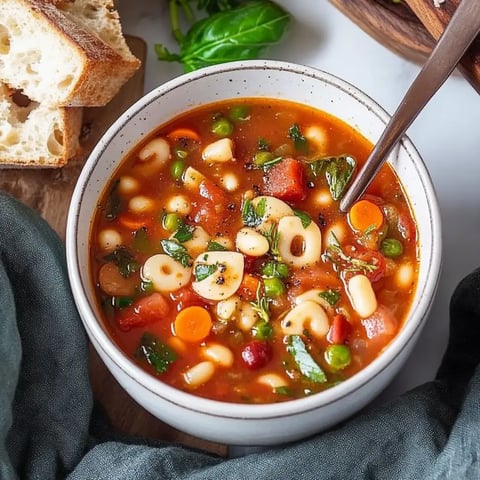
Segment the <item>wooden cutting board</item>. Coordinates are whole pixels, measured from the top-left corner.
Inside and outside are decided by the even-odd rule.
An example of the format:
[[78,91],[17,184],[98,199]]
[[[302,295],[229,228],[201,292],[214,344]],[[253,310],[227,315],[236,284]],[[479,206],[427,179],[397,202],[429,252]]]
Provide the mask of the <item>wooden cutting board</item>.
[[[398,3],[388,0],[331,0],[329,1],[367,33],[389,49],[402,56],[417,63],[423,63],[448,24],[460,0],[447,0],[438,7],[436,7],[433,0],[405,0]],[[462,59],[458,69],[475,89],[480,94],[480,40],[478,36]]]
[[[107,106],[99,108],[85,108],[84,113],[83,131],[81,140],[83,155],[69,162],[65,167],[58,169],[10,169],[0,170],[0,190],[8,192],[40,213],[60,236],[64,241],[67,212],[76,182],[86,158],[97,141],[118,116],[144,94],[144,71],[142,67]],[[91,347],[89,353],[91,380],[94,396],[106,412],[114,429],[120,433],[131,434],[181,444],[200,449],[222,456],[227,456],[227,447],[190,436],[168,426],[152,416],[135,402],[119,385],[106,368],[92,347]],[[133,53],[144,63],[146,55],[146,44],[141,38],[127,37],[127,41]]]

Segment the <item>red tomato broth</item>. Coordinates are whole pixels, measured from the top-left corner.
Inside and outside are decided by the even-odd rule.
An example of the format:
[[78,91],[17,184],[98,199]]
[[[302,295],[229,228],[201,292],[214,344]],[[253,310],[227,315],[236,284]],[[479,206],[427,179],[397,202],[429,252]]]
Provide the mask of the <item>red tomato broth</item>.
[[[358,168],[367,158],[373,146],[351,127],[326,113],[301,105],[273,99],[243,99],[222,102],[195,109],[163,125],[124,159],[103,196],[96,214],[91,235],[91,269],[98,300],[104,312],[104,323],[112,338],[124,352],[146,370],[168,384],[200,396],[228,402],[269,403],[294,399],[324,390],[353,375],[374,360],[400,329],[408,313],[416,287],[418,266],[415,222],[398,179],[389,165],[385,165],[364,196],[380,206],[388,206],[389,216],[380,235],[386,234],[402,242],[403,252],[398,258],[389,258],[381,265],[384,272],[371,282],[378,304],[375,318],[365,321],[354,309],[345,288],[350,273],[339,275],[332,263],[324,258],[312,265],[289,269],[288,277],[281,279],[286,291],[269,300],[273,336],[267,339],[270,358],[263,367],[251,368],[241,358],[247,344],[257,340],[251,331],[240,329],[235,320],[221,320],[215,312],[218,301],[200,297],[189,284],[175,291],[161,293],[169,306],[166,314],[162,307],[162,317],[130,328],[121,325],[120,320],[127,308],[135,311],[138,301],[152,294],[151,286],[139,281],[135,295],[123,301],[134,305],[111,306],[116,300],[102,290],[97,274],[109,252],[97,240],[104,229],[113,229],[121,235],[123,247],[133,256],[138,267],[136,275],[148,258],[164,251],[159,243],[173,235],[162,222],[169,199],[176,195],[184,195],[192,206],[189,215],[179,215],[186,225],[204,227],[214,243],[226,237],[234,241],[236,232],[245,226],[242,217],[245,191],[254,197],[264,194],[268,170],[252,167],[252,160],[259,149],[259,140],[267,140],[270,151],[281,150],[283,158],[299,159],[305,166],[305,199],[289,205],[306,213],[322,232],[322,252],[326,251],[326,230],[338,221],[345,227],[345,238],[341,242],[342,249],[359,258],[372,258],[371,244],[378,244],[378,239],[359,239],[348,225],[347,216],[338,210],[338,201],[331,201],[329,205],[316,205],[315,196],[319,190],[327,191],[326,179],[312,176],[307,163],[314,159],[348,154],[356,159]],[[281,320],[294,305],[294,297],[311,289],[340,290],[340,299],[333,307],[325,308],[331,329],[336,316],[343,314],[349,325],[336,320],[336,332],[317,339],[306,329],[299,335],[313,360],[328,377],[328,381],[318,383],[305,377],[287,347],[288,336],[282,332]],[[202,158],[203,148],[221,138],[211,132],[212,121],[220,116],[227,118],[234,107],[248,106],[249,120],[231,122],[235,128],[229,136],[234,143],[234,160],[223,163],[206,163]],[[172,326],[179,308],[195,305],[208,309],[213,321],[212,331],[203,341],[196,343],[179,341]],[[233,365],[228,367],[214,364],[214,374],[209,380],[194,386],[185,383],[184,372],[206,359],[200,349],[212,343],[226,346],[233,355]],[[181,128],[191,129],[200,139],[168,140],[173,158],[162,167],[156,169],[139,160],[137,152],[153,138],[168,138],[168,133]],[[177,359],[168,364],[166,371],[159,373],[145,359],[138,356],[138,346],[145,331],[175,351]],[[206,177],[205,191],[193,193],[171,177],[170,168],[175,158],[175,149],[188,151],[185,166],[193,167]],[[307,153],[296,149],[288,130],[296,123],[301,132],[310,125],[318,125],[327,135],[327,149],[319,153],[311,150]],[[324,353],[333,338],[341,339],[350,352],[351,362],[342,369],[334,368],[325,361]],[[265,294],[265,277],[261,271],[264,264],[273,258],[270,249],[268,254],[256,258],[245,255],[244,272],[254,277],[260,285],[259,294]],[[137,194],[147,197],[151,203],[148,214],[129,211],[128,199]],[[288,383],[288,388],[275,389],[257,381],[258,375],[277,373]],[[115,187],[120,178],[127,175],[136,179],[139,187],[135,194],[119,194]],[[123,217],[135,220],[146,227],[143,244],[134,240],[136,234],[121,221]],[[398,288],[396,273],[399,263],[410,266],[409,286]],[[114,218],[107,218],[107,206],[113,196],[120,198],[119,214]],[[244,303],[252,304],[252,296],[243,282],[237,293]],[[234,174],[239,187],[230,192],[226,189],[226,174]],[[386,320],[384,326],[377,318]]]

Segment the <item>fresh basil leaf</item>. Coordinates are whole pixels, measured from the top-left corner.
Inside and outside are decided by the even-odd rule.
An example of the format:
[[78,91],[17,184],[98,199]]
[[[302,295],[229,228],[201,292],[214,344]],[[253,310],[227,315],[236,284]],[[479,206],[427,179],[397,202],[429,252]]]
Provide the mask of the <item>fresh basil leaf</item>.
[[179,225],[177,230],[173,236],[173,237],[181,243],[185,242],[192,239],[195,228],[194,226],[186,224],[183,222],[179,222]]
[[109,262],[113,262],[118,268],[121,275],[126,278],[139,269],[140,265],[126,247],[122,246],[110,253],[103,258]]
[[149,332],[145,332],[141,338],[140,343],[135,354],[137,358],[143,358],[153,367],[156,373],[161,374],[166,372],[171,364],[177,359],[177,354],[167,345],[162,342]]
[[319,296],[328,302],[331,306],[335,306],[339,301],[341,297],[341,295],[340,291],[332,289],[331,289],[324,291],[319,292]]
[[237,8],[221,11],[194,23],[184,37],[179,38],[180,48],[180,54],[174,54],[170,52],[162,45],[154,45],[159,60],[174,61],[181,61],[186,73],[206,66],[231,61],[258,58],[267,47],[278,42],[282,36],[290,20],[289,14],[279,6],[269,1],[256,1],[247,3]]
[[294,215],[300,218],[303,228],[306,229],[311,224],[312,220],[308,213],[298,210],[294,210]]
[[304,152],[308,152],[308,141],[301,132],[299,125],[296,123],[290,127],[288,135],[293,141],[296,150]]
[[227,248],[221,244],[215,241],[211,240],[209,240],[207,244],[207,251],[227,251]]
[[184,246],[173,240],[167,240],[165,239],[160,241],[162,247],[165,253],[180,263],[185,267],[190,267],[192,263],[192,258],[189,254],[187,250]]
[[288,352],[290,353],[302,375],[303,375],[311,381],[315,383],[324,383],[328,381],[325,373],[319,365],[315,361],[306,348],[306,346],[302,339],[299,335],[289,335],[288,343],[286,347]]
[[207,278],[214,273],[217,269],[217,265],[215,264],[205,264],[199,263],[195,266],[194,273],[195,279],[198,283],[206,278]]

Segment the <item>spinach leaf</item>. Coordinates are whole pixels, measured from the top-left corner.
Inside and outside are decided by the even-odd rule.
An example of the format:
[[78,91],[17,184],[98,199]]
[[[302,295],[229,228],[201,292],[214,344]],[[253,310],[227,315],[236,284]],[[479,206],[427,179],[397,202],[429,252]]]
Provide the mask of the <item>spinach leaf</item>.
[[217,265],[215,264],[205,264],[199,263],[195,266],[194,273],[195,279],[198,283],[206,278],[207,278],[214,273],[217,269]]
[[140,343],[135,354],[137,358],[144,358],[154,369],[156,373],[160,374],[166,372],[171,364],[177,359],[177,354],[167,345],[163,343],[157,338],[149,332],[145,332],[141,338]]
[[308,213],[307,213],[303,211],[294,209],[294,215],[300,218],[302,225],[304,229],[308,228],[308,227],[312,221],[312,220]]
[[298,124],[296,123],[289,128],[288,136],[292,139],[294,143],[295,149],[304,152],[308,152],[308,142],[302,133]]
[[329,289],[327,290],[319,292],[319,296],[328,302],[331,306],[335,306],[339,301],[341,297],[341,294],[339,290],[333,289]]
[[308,163],[312,174],[316,177],[324,173],[332,198],[335,200],[340,200],[344,193],[356,169],[356,162],[355,158],[349,155],[344,155],[336,157],[327,157]]
[[[194,23],[184,37],[178,33],[178,27],[174,25],[173,29],[180,46],[180,53],[171,53],[163,45],[155,44],[155,49],[158,59],[164,61],[177,61],[182,63],[186,73],[206,66],[231,61],[258,58],[265,48],[278,42],[283,34],[290,20],[289,14],[273,2],[267,1],[256,1],[247,3],[237,8],[220,11]],[[217,0],[217,6],[221,3]]]
[[207,251],[226,251],[227,249],[227,248],[218,242],[211,240],[209,240],[207,244]]
[[256,207],[254,207],[250,199],[246,199],[243,205],[241,214],[244,225],[251,227],[256,227],[260,225],[265,214],[266,206],[266,199],[262,198],[258,203]]
[[135,231],[132,242],[132,246],[135,251],[142,253],[148,253],[152,252],[153,246],[150,240],[147,229],[146,227],[142,227]]
[[121,275],[126,278],[139,269],[140,265],[126,247],[122,246],[110,253],[103,258],[109,262],[113,262],[118,268]]
[[165,253],[171,257],[175,260],[179,262],[185,267],[190,267],[192,264],[192,258],[185,247],[177,242],[173,240],[167,240],[165,239],[160,241],[162,247]]
[[195,227],[191,225],[186,224],[182,221],[180,221],[177,230],[173,236],[173,237],[181,243],[185,242],[192,239],[194,234]]
[[325,373],[319,365],[315,361],[307,350],[305,344],[299,335],[290,335],[288,341],[287,350],[291,355],[300,371],[306,378],[315,383],[324,383],[328,381]]

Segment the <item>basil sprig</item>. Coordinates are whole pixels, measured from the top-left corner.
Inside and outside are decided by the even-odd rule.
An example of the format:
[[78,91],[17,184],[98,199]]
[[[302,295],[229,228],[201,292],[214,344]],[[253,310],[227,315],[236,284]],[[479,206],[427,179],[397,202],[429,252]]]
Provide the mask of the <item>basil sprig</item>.
[[[269,1],[261,1],[249,2],[236,8],[230,8],[234,2],[207,2],[199,3],[198,7],[211,12],[217,12],[199,21],[194,21],[193,13],[187,0],[171,0],[170,4],[172,23],[172,30],[180,48],[180,53],[172,53],[165,46],[158,44],[154,45],[158,60],[182,62],[185,73],[207,66],[225,62],[258,58],[267,47],[278,42],[281,38],[290,20],[289,14],[279,6]],[[188,19],[193,23],[185,36],[181,33],[179,25],[178,3],[182,7]]]

